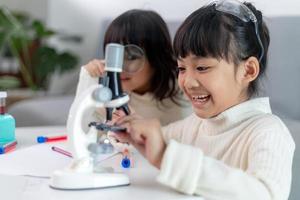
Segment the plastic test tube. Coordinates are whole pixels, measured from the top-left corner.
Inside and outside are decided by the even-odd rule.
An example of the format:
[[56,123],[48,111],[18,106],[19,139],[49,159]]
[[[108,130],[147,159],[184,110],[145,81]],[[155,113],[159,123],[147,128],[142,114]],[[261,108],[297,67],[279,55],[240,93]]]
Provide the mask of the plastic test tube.
[[72,158],[72,154],[69,152],[57,147],[54,146],[50,148],[52,149],[52,150],[59,153]]

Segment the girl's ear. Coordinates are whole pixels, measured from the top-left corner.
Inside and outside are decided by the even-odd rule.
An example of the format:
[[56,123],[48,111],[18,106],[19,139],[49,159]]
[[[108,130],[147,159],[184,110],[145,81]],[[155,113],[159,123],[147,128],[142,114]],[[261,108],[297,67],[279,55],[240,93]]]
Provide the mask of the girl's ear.
[[249,83],[254,80],[256,79],[259,74],[260,67],[259,62],[256,57],[251,56],[245,61],[244,66],[244,80]]

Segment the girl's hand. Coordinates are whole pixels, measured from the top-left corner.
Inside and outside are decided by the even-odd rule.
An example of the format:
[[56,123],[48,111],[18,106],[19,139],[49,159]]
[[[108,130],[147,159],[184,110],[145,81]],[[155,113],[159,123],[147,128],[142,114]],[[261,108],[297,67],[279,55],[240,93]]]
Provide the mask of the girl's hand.
[[160,168],[161,163],[162,159],[166,146],[162,136],[162,132],[160,122],[156,119],[144,119],[139,116],[133,113],[132,115],[119,118],[116,122],[116,124],[126,128],[126,133],[115,133],[115,137],[122,142],[128,142],[134,145],[146,158],[151,164],[158,168]]
[[[113,146],[118,152],[124,152],[125,149],[130,149],[128,150],[132,151],[133,146],[131,145],[126,141],[121,141],[119,140],[114,132],[109,131],[107,134],[108,138],[109,138],[110,142]],[[119,120],[119,118],[126,116],[126,115],[122,109],[120,109],[115,111],[114,111],[112,116],[112,120],[111,121],[107,121],[107,124],[114,125],[115,125],[115,122]],[[131,114],[135,113],[134,109],[133,109],[129,106]]]
[[102,60],[94,59],[84,66],[84,67],[88,72],[91,77],[99,77],[103,76],[104,72],[105,64],[104,60]]

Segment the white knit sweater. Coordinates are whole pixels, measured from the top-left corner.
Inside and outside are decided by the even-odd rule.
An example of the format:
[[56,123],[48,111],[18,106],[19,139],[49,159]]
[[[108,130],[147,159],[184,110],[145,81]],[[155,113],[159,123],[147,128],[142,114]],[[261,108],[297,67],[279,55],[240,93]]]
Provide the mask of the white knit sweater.
[[[165,99],[161,102],[154,99],[153,93],[146,93],[142,95],[137,94],[132,91],[129,95],[130,97],[129,106],[138,114],[146,118],[155,118],[159,119],[162,125],[165,125],[170,123],[184,118],[192,113],[191,107],[187,101],[180,98],[181,106],[176,104],[169,98]],[[98,78],[92,78],[84,67],[81,68],[75,99],[76,100],[82,92],[90,86],[98,83]],[[105,117],[104,110],[98,110],[98,112],[94,114],[92,118],[86,118],[87,121],[94,121],[98,119],[102,119]]]
[[225,111],[214,118],[206,119],[201,119],[194,114],[184,120],[171,124],[164,128],[164,138],[168,145],[162,161],[161,171],[158,177],[158,181],[173,188],[184,193],[200,195],[206,199],[225,200],[287,200],[289,195],[291,183],[291,178],[292,162],[295,145],[289,131],[279,118],[271,113],[271,111],[268,98],[258,98],[244,102]]

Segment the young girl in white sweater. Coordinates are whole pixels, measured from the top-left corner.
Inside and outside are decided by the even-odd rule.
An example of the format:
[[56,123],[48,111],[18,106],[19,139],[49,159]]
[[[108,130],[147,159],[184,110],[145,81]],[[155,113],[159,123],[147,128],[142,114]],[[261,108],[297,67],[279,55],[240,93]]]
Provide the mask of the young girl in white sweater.
[[[174,58],[170,35],[166,24],[159,14],[153,11],[145,10],[141,10],[133,9],[125,12],[113,20],[109,26],[105,34],[103,48],[105,51],[105,46],[109,43],[120,43],[125,45],[125,52],[131,48],[135,51],[130,53],[134,56],[125,56],[124,67],[123,71],[120,76],[123,90],[129,94],[130,98],[129,105],[132,110],[146,118],[158,118],[163,125],[182,119],[192,113],[192,110],[185,99],[177,86],[176,74],[176,59]],[[81,68],[81,70],[75,99],[77,98],[89,87],[94,84],[98,84],[98,80],[104,73],[104,61],[95,59],[90,62]],[[105,116],[105,112],[103,108],[102,110],[95,111],[93,119],[87,119],[87,121],[104,120]],[[140,52],[136,47],[141,47]]]
[[146,120],[136,114],[119,118],[115,123],[126,128],[127,132],[113,134],[122,142],[130,142],[147,158],[150,163],[160,169],[160,173],[156,180],[186,194],[202,195],[204,199],[237,200],[287,200],[290,192],[292,163],[295,144],[287,128],[279,118],[272,114],[268,98],[256,98],[258,81],[265,73],[269,40],[268,30],[262,19],[262,14],[252,4],[229,0],[212,3],[193,12],[182,24],[176,34],[174,41],[175,53],[178,59],[178,79],[179,85],[192,104],[195,113],[185,119],[162,128],[158,120]]

